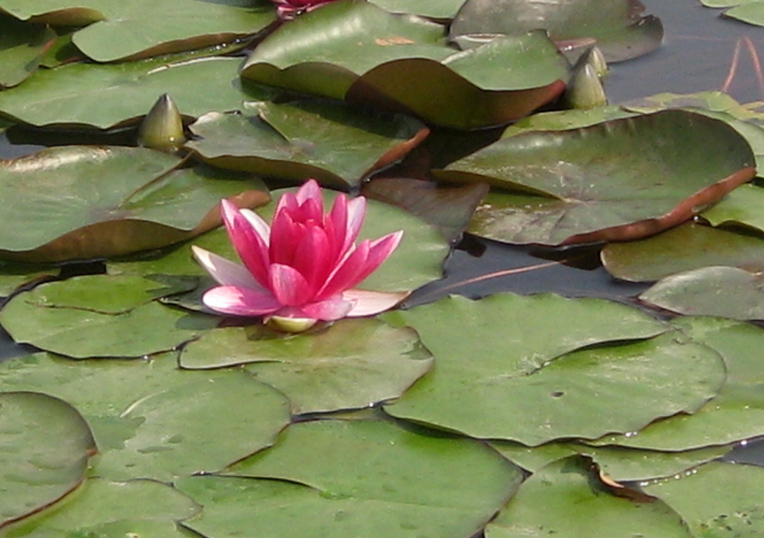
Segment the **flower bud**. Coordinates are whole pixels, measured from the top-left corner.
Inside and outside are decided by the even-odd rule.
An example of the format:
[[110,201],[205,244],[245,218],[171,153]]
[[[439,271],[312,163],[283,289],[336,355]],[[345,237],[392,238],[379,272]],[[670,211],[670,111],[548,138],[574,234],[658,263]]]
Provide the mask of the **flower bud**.
[[138,145],[161,151],[171,152],[177,150],[185,141],[182,120],[179,110],[169,94],[163,94],[157,101],[141,123],[138,134]]
[[592,64],[586,63],[578,70],[574,74],[565,92],[564,99],[568,106],[577,109],[590,109],[607,104],[607,97],[600,79]]

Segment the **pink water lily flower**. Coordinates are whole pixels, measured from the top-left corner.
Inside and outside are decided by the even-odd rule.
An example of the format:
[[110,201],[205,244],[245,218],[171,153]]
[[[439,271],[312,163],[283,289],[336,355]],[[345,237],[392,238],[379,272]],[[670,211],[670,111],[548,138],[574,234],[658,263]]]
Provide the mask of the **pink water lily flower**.
[[240,210],[228,200],[221,201],[223,219],[234,248],[243,262],[242,266],[196,246],[192,247],[195,258],[220,285],[206,292],[202,300],[207,307],[221,313],[239,316],[261,316],[278,321],[280,326],[289,330],[305,330],[318,320],[331,321],[346,317],[357,317],[377,314],[398,304],[408,294],[369,291],[354,289],[387,259],[400,243],[403,233],[399,231],[372,241],[366,240],[356,243],[366,212],[366,200],[362,196],[348,200],[344,194],[338,195],[330,212],[324,213],[322,193],[316,181],[310,179],[295,193],[286,193],[280,198],[270,227],[258,214],[246,209]]
[[310,11],[322,5],[332,2],[333,0],[271,0],[271,2],[277,5],[277,12],[280,19],[285,20],[289,20],[294,18],[301,13]]

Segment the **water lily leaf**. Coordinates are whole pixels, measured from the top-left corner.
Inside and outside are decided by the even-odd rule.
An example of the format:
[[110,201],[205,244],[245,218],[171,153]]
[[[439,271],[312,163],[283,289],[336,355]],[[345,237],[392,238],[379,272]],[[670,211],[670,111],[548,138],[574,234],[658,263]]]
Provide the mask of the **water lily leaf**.
[[509,503],[486,528],[486,538],[503,538],[549,534],[562,538],[578,538],[584,536],[606,536],[614,538],[629,538],[642,535],[663,538],[689,538],[693,537],[677,513],[665,502],[636,502],[629,499],[615,496],[592,472],[591,460],[578,456],[574,456],[553,463],[540,470],[528,479]]
[[[632,431],[657,417],[670,415],[683,409],[691,412],[715,394],[724,379],[724,367],[718,355],[704,346],[674,344],[671,335],[630,345],[605,346],[559,357],[574,350],[608,342],[648,338],[664,332],[664,326],[640,311],[606,301],[593,299],[571,300],[552,295],[522,296],[499,294],[476,301],[453,297],[409,310],[386,313],[383,318],[397,325],[408,325],[416,329],[426,347],[435,355],[435,367],[397,401],[384,407],[389,414],[482,438],[515,440],[531,446],[558,438],[576,437],[597,438],[596,431]],[[692,363],[693,376],[675,374]]]
[[736,267],[720,266],[711,266],[687,271],[669,276],[661,280],[639,296],[640,301],[680,314],[718,316],[741,320],[764,319],[764,277],[760,274],[754,274]]
[[465,0],[418,0],[415,4],[407,0],[374,0],[374,4],[392,13],[405,13],[423,16],[434,19],[443,20],[452,19],[456,14]]
[[259,2],[254,5],[236,0],[221,0],[214,2],[191,0],[112,2],[97,0],[52,3],[47,0],[30,0],[22,6],[12,0],[0,1],[0,8],[22,19],[32,18],[54,24],[71,25],[74,19],[78,22],[94,22],[74,34],[73,41],[81,51],[96,61],[105,62],[123,59],[152,56],[206,47],[257,33],[275,20],[275,12],[267,2]]
[[[703,466],[677,479],[668,479],[645,485],[645,492],[656,496],[681,515],[696,538],[711,537],[726,538],[759,536],[764,530],[764,510],[758,500],[764,493],[764,469],[759,467],[715,462]],[[708,492],[724,492],[724,495],[713,495]]]
[[649,53],[660,46],[663,36],[663,29],[660,19],[650,15],[641,17],[644,7],[638,0],[621,0],[609,2],[606,6],[596,0],[551,0],[538,5],[521,0],[467,0],[452,22],[450,33],[452,38],[468,34],[520,34],[531,30],[542,29],[548,31],[552,40],[559,41],[593,37],[608,61],[613,62],[630,59]]
[[627,436],[609,436],[599,440],[597,444],[610,444],[655,450],[680,451],[714,445],[724,445],[764,434],[764,401],[760,387],[764,384],[764,371],[762,367],[760,350],[764,344],[764,330],[752,325],[721,318],[688,317],[676,319],[673,323],[694,340],[709,346],[718,351],[724,359],[727,371],[727,379],[716,397],[692,415],[680,415],[655,422],[639,432],[632,432]]
[[[370,3],[356,0],[341,0],[304,15],[275,31],[256,48],[243,67],[242,76],[255,81],[293,90],[409,111],[429,122],[459,128],[474,128],[500,124],[522,117],[560,94],[568,77],[568,63],[542,31],[496,40],[484,46],[460,53],[447,45],[443,27],[416,17],[390,14]],[[499,62],[505,69],[494,69]]]
[[680,474],[703,463],[719,458],[732,450],[732,445],[718,446],[680,452],[667,452],[633,449],[622,447],[595,447],[581,443],[571,442],[554,442],[535,447],[531,447],[504,441],[492,441],[491,445],[512,462],[533,473],[555,461],[574,455],[586,456],[594,462],[607,477],[618,482],[640,481],[673,476]]
[[75,488],[85,477],[88,466],[88,458],[97,451],[95,441],[87,424],[80,414],[66,402],[39,392],[0,392],[0,466],[3,470],[0,492],[0,528],[52,504]]
[[301,334],[287,335],[273,331],[262,325],[219,329],[210,332],[184,347],[180,355],[180,366],[191,369],[208,368],[251,363],[247,368],[257,379],[278,389],[290,399],[295,414],[367,407],[378,402],[396,398],[432,367],[432,356],[421,344],[415,332],[408,328],[394,328],[376,319],[340,320],[329,327]]
[[734,233],[691,222],[642,240],[620,243],[611,243],[605,246],[601,253],[602,262],[608,272],[617,278],[634,282],[656,281],[677,273],[705,267],[726,265],[754,272],[764,271],[764,242],[761,238]]
[[511,125],[504,130],[500,137],[504,138],[531,131],[553,130],[558,131],[587,127],[611,120],[633,117],[639,113],[626,110],[621,106],[612,105],[596,107],[589,109],[574,109],[537,113],[522,119]]
[[[333,421],[323,420],[294,424],[285,430],[274,448],[260,453],[232,467],[229,473],[241,477],[274,478],[280,481],[227,477],[188,477],[175,482],[179,489],[205,506],[204,514],[183,524],[205,536],[226,537],[241,532],[253,535],[292,533],[306,537],[329,536],[362,536],[370,538],[396,536],[474,536],[514,492],[523,477],[519,470],[485,445],[470,439],[433,436],[408,431],[386,421],[367,420]],[[355,471],[348,472],[350,460]]]
[[0,296],[6,297],[10,295],[20,287],[30,283],[49,279],[57,275],[60,269],[56,268],[42,268],[36,264],[24,264],[8,262],[0,262]]
[[181,163],[180,158],[142,148],[75,146],[64,146],[47,149],[26,157],[0,162],[0,197],[15,200],[0,212],[0,257],[26,261],[60,261],[122,255],[163,246],[188,239],[219,225],[220,219],[218,204],[221,198],[229,198],[239,206],[252,207],[266,202],[268,198],[261,183],[217,172],[208,168],[185,169],[169,173]]
[[200,512],[201,507],[170,486],[156,481],[140,480],[121,483],[98,479],[87,480],[70,501],[52,510],[42,512],[36,517],[24,520],[10,528],[3,536],[9,538],[20,538],[30,536],[43,536],[51,538],[67,538],[75,536],[159,536],[171,538],[180,538],[187,535],[176,529],[176,521],[191,517]]
[[174,476],[204,471],[216,471],[273,443],[278,432],[288,424],[290,419],[288,401],[280,393],[239,370],[219,370],[203,372],[191,372],[179,369],[173,357],[167,355],[151,360],[127,361],[98,360],[70,361],[41,353],[0,363],[0,383],[13,390],[26,390],[35,387],[68,401],[77,407],[92,427],[100,452],[93,462],[91,474],[112,479],[151,478],[169,482]]
[[751,185],[743,185],[731,192],[715,206],[704,212],[701,216],[714,226],[743,226],[764,233],[764,217],[762,217],[762,208],[764,208],[764,188]]
[[407,178],[377,178],[363,186],[362,195],[404,208],[420,218],[438,227],[449,241],[456,242],[462,235],[468,224],[475,209],[488,191],[488,184],[476,184],[457,187],[448,187],[438,186],[432,182]]
[[764,26],[764,2],[751,0],[738,0],[733,2],[727,2],[725,6],[708,6],[711,7],[718,7],[735,6],[724,12],[724,16],[744,22],[753,25],[760,26]]
[[[142,283],[143,291],[133,290],[126,294],[125,286],[143,279],[128,276],[118,277],[102,275],[44,284],[15,296],[0,310],[0,323],[12,336],[16,342],[31,344],[39,348],[75,358],[100,357],[138,357],[172,349],[214,327],[220,321],[212,316],[186,312],[166,307],[154,301],[135,304],[136,301],[145,301],[157,290],[158,282],[148,279]],[[97,293],[82,293],[81,286],[98,285]]]
[[477,210],[469,231],[483,237],[514,243],[564,244],[602,240],[626,240],[653,234],[687,220],[737,186],[751,179],[755,173],[753,153],[744,138],[723,122],[685,111],[668,110],[653,114],[606,122],[582,129],[553,132],[532,132],[503,139],[434,173],[441,179],[460,182],[488,181],[494,186],[530,194],[491,194]]
[[0,15],[0,24],[3,29],[0,39],[0,89],[18,85],[34,73],[38,67],[46,47],[52,43],[56,36],[55,32],[44,26],[21,23],[12,18]]
[[211,113],[201,117],[190,128],[202,139],[189,141],[185,146],[198,152],[205,161],[220,167],[240,169],[301,182],[312,176],[323,184],[343,189],[358,186],[362,180],[374,171],[399,159],[426,137],[428,130],[418,121],[402,115],[372,113],[345,104],[333,102],[300,101],[284,104],[263,102],[247,104],[245,113],[229,114]]
[[175,62],[168,58],[146,61],[101,65],[85,63],[75,63],[39,72],[22,86],[0,92],[0,111],[21,122],[37,126],[79,127],[90,126],[105,129],[135,123],[148,112],[161,94],[169,93],[184,115],[197,117],[207,112],[239,109],[242,100],[263,99],[274,93],[253,85],[242,85],[237,74],[242,59],[217,57]]

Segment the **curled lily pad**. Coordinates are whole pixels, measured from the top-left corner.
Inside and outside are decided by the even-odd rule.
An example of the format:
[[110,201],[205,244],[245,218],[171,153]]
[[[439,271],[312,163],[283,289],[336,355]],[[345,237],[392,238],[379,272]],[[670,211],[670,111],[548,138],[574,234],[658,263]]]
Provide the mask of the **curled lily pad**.
[[266,102],[248,103],[243,113],[229,114],[211,113],[201,117],[191,126],[191,130],[202,138],[188,142],[185,146],[198,152],[204,160],[217,166],[239,169],[301,182],[312,176],[323,184],[345,189],[358,186],[363,179],[377,169],[384,167],[401,158],[427,136],[428,130],[418,121],[402,115],[372,113],[341,103],[331,102],[299,101],[286,104],[278,104]]
[[246,369],[259,380],[277,388],[291,400],[293,413],[321,412],[366,407],[375,403],[396,398],[432,367],[432,356],[421,344],[415,332],[409,328],[394,328],[376,319],[340,320],[328,327],[295,336],[275,332],[262,325],[243,328],[225,328],[212,331],[184,347],[180,356],[180,366],[191,369],[210,368],[249,363]]
[[609,121],[589,127],[567,131],[533,132],[505,138],[434,173],[441,179],[461,182],[488,181],[494,186],[515,191],[523,194],[495,193],[490,195],[477,210],[469,231],[481,236],[512,243],[537,243],[554,245],[603,240],[624,240],[647,236],[683,222],[754,176],[754,156],[748,143],[733,129],[723,122],[682,110],[668,110],[654,114]]
[[0,92],[0,112],[21,122],[41,126],[77,127],[90,126],[106,129],[136,122],[149,111],[161,94],[170,93],[183,115],[197,117],[207,112],[238,109],[242,100],[266,98],[273,93],[255,85],[241,85],[238,75],[240,58],[215,57],[192,60],[174,60],[165,58],[147,61],[100,65],[88,63],[74,63],[38,72],[22,86]]
[[[568,76],[568,64],[542,31],[504,39],[460,53],[447,45],[444,27],[415,17],[390,14],[370,3],[356,0],[340,0],[304,15],[275,31],[254,50],[242,69],[242,76],[255,81],[293,90],[409,111],[433,123],[460,128],[473,128],[500,124],[524,116],[561,93]],[[494,69],[498,61],[504,69]]]
[[558,41],[586,38],[593,38],[604,53],[608,61],[620,61],[647,54],[660,46],[663,36],[663,28],[659,18],[652,16],[640,16],[645,7],[637,0],[612,0],[604,4],[598,0],[553,0],[540,3],[517,0],[468,0],[462,7],[452,23],[450,33],[452,38],[472,34],[518,34],[531,30],[542,29],[547,30],[553,40]]
[[71,491],[84,480],[88,467],[88,460],[97,450],[91,431],[82,416],[69,404],[57,398],[38,392],[0,392],[0,479],[0,529],[52,504]]
[[221,222],[218,205],[221,198],[228,198],[241,207],[254,207],[269,200],[261,182],[201,168],[172,171],[182,163],[180,158],[142,148],[64,146],[48,149],[26,157],[0,162],[0,197],[13,200],[17,203],[4,205],[0,213],[0,258],[26,261],[60,261],[115,256],[159,247],[185,240],[218,226]]
[[0,35],[0,89],[18,85],[30,76],[36,71],[45,50],[52,43],[56,36],[52,30],[44,26],[20,23],[11,18],[0,15],[0,21],[3,31]]

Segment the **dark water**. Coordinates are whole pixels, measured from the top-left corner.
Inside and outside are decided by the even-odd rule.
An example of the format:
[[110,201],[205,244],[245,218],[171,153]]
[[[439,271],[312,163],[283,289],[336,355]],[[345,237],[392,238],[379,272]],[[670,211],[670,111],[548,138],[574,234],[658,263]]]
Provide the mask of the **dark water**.
[[[645,57],[612,66],[612,72],[606,86],[611,102],[617,103],[661,92],[687,93],[708,90],[725,90],[740,102],[764,100],[764,80],[758,79],[756,63],[759,49],[764,57],[764,29],[720,17],[721,11],[704,8],[695,0],[642,0],[649,12],[661,18],[667,31],[664,46]],[[628,302],[646,286],[619,282],[610,277],[598,264],[596,247],[573,250],[562,253],[540,252],[473,238],[468,238],[446,263],[444,280],[429,285],[416,292],[409,302],[410,306],[432,301],[446,294],[455,293],[478,297],[502,291],[525,293],[554,292],[573,297],[588,296],[602,297]],[[4,133],[0,133],[0,158],[11,158],[35,152],[39,147],[34,138],[11,136],[12,143]],[[729,460],[764,465],[764,441],[746,443],[725,459]],[[0,360],[29,352],[28,347],[16,345],[0,328]],[[555,263],[561,258],[567,263]]]

